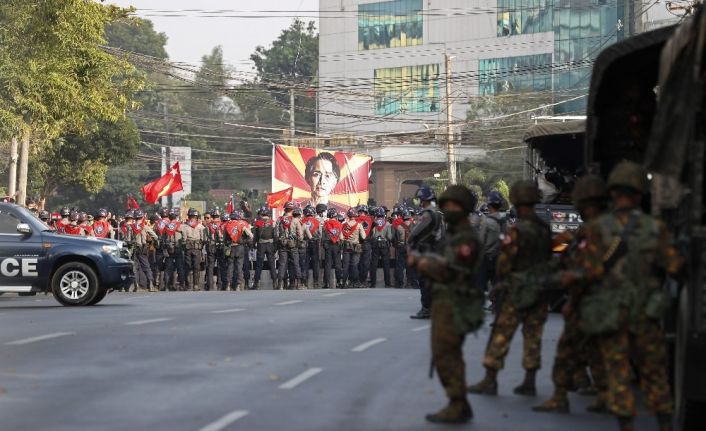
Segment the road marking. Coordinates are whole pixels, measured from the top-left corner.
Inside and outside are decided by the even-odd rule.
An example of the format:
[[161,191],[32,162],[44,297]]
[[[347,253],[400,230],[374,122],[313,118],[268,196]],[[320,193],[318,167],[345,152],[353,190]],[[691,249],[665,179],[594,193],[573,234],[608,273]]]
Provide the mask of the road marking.
[[279,306],[291,305],[303,302],[303,300],[290,300],[292,301],[287,301],[274,304],[274,305]]
[[279,386],[279,390],[280,389],[288,390],[293,389],[302,383],[321,372],[323,370],[320,368],[310,368],[292,379],[286,382]]
[[76,335],[76,332],[60,332],[58,333],[53,333],[35,337],[27,338],[5,343],[7,345],[23,345],[41,341],[62,337]]
[[236,410],[226,415],[214,422],[200,429],[200,431],[219,431],[224,429],[233,423],[241,419],[249,414],[249,411],[243,410]]
[[233,313],[243,311],[245,311],[245,309],[241,308],[236,308],[232,309],[222,310],[211,311],[212,314],[218,314]]
[[423,331],[429,329],[430,329],[431,325],[423,325],[425,326],[418,327],[411,330],[413,332],[418,332]]
[[335,293],[330,293],[322,295],[324,297],[334,297],[338,296],[345,295],[345,292],[333,292]]
[[156,319],[152,319],[136,321],[128,322],[124,324],[130,326],[135,326],[162,322],[174,320],[171,318],[158,318]]
[[376,339],[375,339],[359,345],[353,348],[351,352],[362,352],[376,345],[384,342],[388,340],[385,338],[378,338]]

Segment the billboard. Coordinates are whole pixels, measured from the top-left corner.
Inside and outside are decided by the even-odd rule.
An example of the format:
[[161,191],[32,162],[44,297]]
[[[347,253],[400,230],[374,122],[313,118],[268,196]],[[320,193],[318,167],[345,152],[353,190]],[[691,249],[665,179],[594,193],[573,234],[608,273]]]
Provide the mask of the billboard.
[[276,192],[293,187],[292,199],[303,207],[309,204],[314,206],[320,203],[343,210],[359,204],[367,204],[369,193],[369,179],[372,159],[369,155],[322,149],[278,145],[274,146],[274,154],[272,180],[272,191]]

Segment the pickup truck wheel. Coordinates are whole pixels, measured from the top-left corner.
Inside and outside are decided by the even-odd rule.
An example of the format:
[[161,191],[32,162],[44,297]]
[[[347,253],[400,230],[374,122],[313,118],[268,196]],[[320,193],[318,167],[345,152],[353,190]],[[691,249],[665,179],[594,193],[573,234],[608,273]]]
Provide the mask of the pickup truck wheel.
[[94,299],[92,300],[90,304],[87,304],[92,306],[97,304],[102,301],[105,297],[109,291],[105,288],[100,288],[98,293]]
[[83,263],[77,262],[71,262],[65,264],[58,268],[53,277],[51,284],[53,293],[58,302],[66,306],[82,306],[91,305],[99,293],[98,279],[94,270],[89,266]]

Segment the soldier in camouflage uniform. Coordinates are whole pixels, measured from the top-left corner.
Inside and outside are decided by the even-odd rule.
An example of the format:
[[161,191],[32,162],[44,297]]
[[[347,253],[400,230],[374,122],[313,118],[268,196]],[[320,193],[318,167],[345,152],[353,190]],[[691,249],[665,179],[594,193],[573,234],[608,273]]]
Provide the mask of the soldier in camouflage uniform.
[[661,275],[679,273],[682,261],[672,244],[673,238],[661,221],[642,212],[640,208],[642,195],[648,190],[647,174],[638,164],[622,161],[610,174],[608,183],[614,210],[587,226],[583,273],[574,277],[591,284],[581,304],[581,324],[584,331],[598,335],[598,343],[608,375],[607,405],[611,412],[618,417],[621,431],[634,430],[635,402],[631,388],[632,370],[631,363],[636,367],[647,408],[657,417],[661,431],[671,431],[673,406],[666,368],[666,343],[660,322],[669,303],[669,296],[663,289]]
[[[600,395],[595,403],[589,407],[590,411],[599,412],[605,410],[604,395],[607,385],[603,364],[593,337],[588,337],[580,330],[578,309],[585,285],[578,283],[569,286],[567,303],[562,311],[565,318],[565,326],[558,342],[552,377],[555,388],[553,397],[538,406],[532,407],[534,411],[569,413],[568,391],[576,384],[574,377],[580,369],[585,370],[586,360],[590,366],[593,378]],[[558,275],[559,279],[565,273],[570,280],[571,275],[566,273],[579,268],[586,235],[584,224],[596,219],[607,209],[608,193],[606,184],[599,176],[588,175],[578,180],[574,188],[573,197],[574,205],[579,212],[584,223],[575,233],[565,232],[557,238],[570,244],[562,256],[562,270]]]
[[451,186],[440,196],[439,203],[448,227],[447,235],[440,245],[441,256],[430,253],[409,255],[410,264],[414,264],[421,274],[432,280],[432,297],[431,329],[432,358],[442,384],[450,400],[449,405],[437,413],[425,416],[427,420],[434,423],[463,423],[468,421],[474,416],[466,394],[465,366],[462,349],[466,333],[476,331],[482,324],[484,313],[483,309],[484,295],[477,287],[474,281],[482,250],[482,246],[475,232],[470,226],[469,213],[475,209],[476,197],[464,186]]
[[510,192],[510,200],[517,210],[518,220],[504,236],[499,256],[497,273],[499,281],[497,288],[503,297],[500,301],[496,318],[488,343],[483,364],[486,369],[486,374],[483,380],[467,389],[472,393],[491,395],[497,395],[497,372],[502,369],[513,335],[521,323],[524,341],[522,363],[526,372],[524,382],[513,390],[515,394],[532,396],[536,395],[535,375],[541,364],[541,342],[544,324],[548,314],[548,304],[542,294],[542,283],[552,252],[551,232],[549,226],[536,215],[534,205],[540,201],[539,191],[532,181],[518,181],[512,185]]

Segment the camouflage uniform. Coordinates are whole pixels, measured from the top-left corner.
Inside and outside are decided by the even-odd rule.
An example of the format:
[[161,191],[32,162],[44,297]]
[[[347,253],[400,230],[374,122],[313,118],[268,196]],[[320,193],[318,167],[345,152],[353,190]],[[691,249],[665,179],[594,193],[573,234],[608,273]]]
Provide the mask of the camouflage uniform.
[[465,364],[463,358],[463,345],[466,333],[474,332],[482,325],[484,314],[483,307],[484,295],[475,284],[475,274],[479,264],[482,247],[476,233],[469,224],[467,215],[475,205],[475,198],[468,189],[462,186],[451,186],[441,196],[439,200],[442,209],[446,200],[467,201],[464,207],[468,207],[459,220],[449,221],[448,234],[440,245],[441,255],[427,254],[415,259],[420,273],[432,280],[431,344],[432,348],[432,359],[450,402],[448,407],[433,415],[428,415],[426,419],[432,422],[457,423],[469,420],[473,415],[466,394]]

